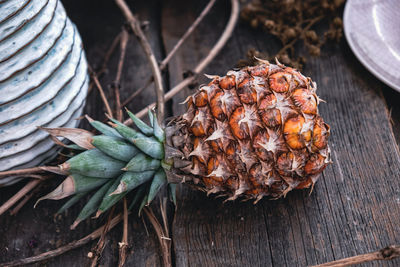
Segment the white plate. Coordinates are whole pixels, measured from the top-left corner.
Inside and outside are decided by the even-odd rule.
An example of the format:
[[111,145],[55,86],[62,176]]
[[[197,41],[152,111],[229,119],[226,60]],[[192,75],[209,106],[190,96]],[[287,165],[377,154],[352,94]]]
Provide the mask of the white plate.
[[379,79],[391,87],[400,92],[400,0],[348,0],[345,7],[344,14],[344,30],[346,38],[353,52],[363,65]]

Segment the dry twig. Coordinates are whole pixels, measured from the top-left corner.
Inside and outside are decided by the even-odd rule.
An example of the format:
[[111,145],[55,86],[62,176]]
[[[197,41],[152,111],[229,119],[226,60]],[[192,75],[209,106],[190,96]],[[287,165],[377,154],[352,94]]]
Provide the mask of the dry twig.
[[41,183],[42,179],[34,179],[28,183],[19,191],[12,197],[8,200],[1,206],[0,207],[0,215],[1,215],[14,205],[17,202],[29,192],[33,189],[40,183]]
[[169,235],[169,231],[167,215],[167,199],[168,198],[164,197],[163,198],[160,202],[160,209],[163,221],[165,234],[165,237],[170,238]]
[[390,260],[395,258],[400,257],[400,245],[391,245],[393,246],[389,246],[377,251],[365,254],[359,255],[338,260],[322,264],[313,266],[311,267],[342,267],[354,265],[372,261],[381,260]]
[[113,116],[112,111],[110,107],[109,103],[102,87],[98,79],[96,74],[89,65],[89,71],[91,72],[91,76],[94,82],[100,93],[100,95],[105,106],[107,111],[107,114],[112,118]]
[[[55,257],[60,255],[68,251],[82,246],[93,240],[94,240],[100,237],[106,226],[107,225],[103,225],[103,226],[99,228],[90,234],[80,239],[67,244],[67,245],[60,247],[54,250],[49,251],[32,257],[21,259],[16,260],[11,262],[4,263],[0,263],[0,267],[5,267],[18,266],[35,263]],[[113,218],[110,222],[108,229],[110,230],[118,224],[123,218],[122,214],[119,214]]]
[[[187,86],[194,82],[196,76],[203,71],[205,67],[209,64],[220,51],[224,46],[232,34],[239,16],[239,4],[238,0],[231,0],[231,6],[232,4],[230,18],[225,29],[223,33],[217,42],[206,57],[199,63],[193,71],[194,75],[187,78],[182,81],[165,94],[165,101],[169,100],[180,91]],[[154,102],[135,114],[140,118],[147,114],[148,109],[156,107]],[[133,124],[131,119],[128,119],[123,122],[127,125]]]
[[127,257],[128,241],[128,216],[127,201],[125,196],[123,199],[124,216],[123,223],[123,235],[122,240],[119,244],[119,262],[118,266],[120,267],[124,266]]
[[126,51],[127,44],[129,39],[129,35],[126,29],[124,29],[121,34],[120,43],[120,47],[121,51],[118,66],[117,72],[115,80],[113,84],[115,97],[116,107],[116,113],[117,120],[121,121],[123,116],[122,115],[121,103],[120,98],[120,90],[119,92],[120,87],[120,83],[122,72]]
[[114,38],[112,43],[111,44],[104,57],[103,62],[101,68],[97,73],[98,78],[99,77],[106,72],[108,63],[111,57],[121,40],[122,34],[123,36],[123,31],[125,31],[125,29],[121,29],[123,30]]
[[147,216],[150,222],[155,230],[161,246],[163,259],[163,265],[164,267],[168,267],[172,266],[171,251],[171,239],[168,237],[163,228],[158,221],[156,217],[150,207],[144,207],[143,210]]
[[[342,36],[342,25],[341,12],[345,0],[326,1],[310,0],[277,1],[259,0],[253,0],[244,5],[241,11],[241,18],[254,28],[263,30],[268,33],[273,35],[280,41],[283,48],[275,55],[265,57],[273,60],[276,56],[283,64],[292,66],[296,68],[301,69],[306,60],[300,51],[296,53],[298,45],[304,46],[308,51],[310,55],[319,56],[321,52],[321,48],[327,43],[338,42]],[[324,19],[318,19],[319,25],[318,29],[312,29],[308,24],[320,16]],[[248,62],[252,63],[252,58],[248,60],[243,60],[239,63],[242,65]]]
[[132,13],[130,9],[124,0],[116,0],[116,3],[121,10],[128,22],[130,27],[135,34],[138,38],[143,48],[151,66],[155,83],[156,92],[158,109],[157,110],[158,120],[162,121],[164,117],[165,104],[164,97],[164,90],[163,88],[161,72],[156,59],[149,43],[141,28],[140,22],[138,20]]
[[[111,57],[111,56],[115,50],[115,49],[120,41],[121,36],[122,32],[120,32],[113,40],[109,48],[105,54],[102,65],[99,71],[96,73],[98,78],[102,78],[101,77],[106,71],[108,62]],[[88,96],[91,91],[93,87],[94,84],[92,80],[91,82],[88,89]]]
[[105,239],[106,235],[110,229],[110,227],[112,219],[113,214],[115,209],[115,205],[114,205],[111,210],[108,217],[107,222],[104,227],[99,240],[93,253],[94,257],[91,264],[91,267],[93,267],[97,266],[98,261],[105,247],[106,243]]
[[41,166],[37,167],[29,168],[16,170],[2,171],[0,173],[0,179],[9,177],[10,176],[17,176],[30,175],[35,173],[48,172],[53,172],[59,169],[58,167],[50,166]]
[[181,38],[172,49],[164,60],[161,63],[159,68],[164,69],[172,57],[180,47],[183,43],[190,35],[205,16],[210,10],[214,4],[215,4],[216,0],[211,0],[197,18],[184,34]]
[[[215,0],[211,0],[206,6],[200,14],[193,23],[187,30],[184,34],[178,41],[173,48],[164,59],[160,64],[160,70],[163,71],[164,70],[171,59],[186,40],[196,28],[203,19],[211,9],[215,3],[217,1]],[[123,102],[122,106],[126,105],[145,89],[154,81],[154,77],[152,76],[146,81],[145,85],[137,90]]]
[[23,206],[38,192],[41,187],[41,184],[33,189],[28,193],[27,193],[21,201],[11,210],[10,211],[10,215],[16,215]]

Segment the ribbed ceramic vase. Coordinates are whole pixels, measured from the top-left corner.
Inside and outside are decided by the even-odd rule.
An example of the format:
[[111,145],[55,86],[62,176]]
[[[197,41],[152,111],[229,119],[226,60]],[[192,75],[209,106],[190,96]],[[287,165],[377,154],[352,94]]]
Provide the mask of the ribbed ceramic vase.
[[[75,25],[69,20],[61,2],[57,0],[0,0],[0,171],[40,165],[53,158],[57,152],[55,145],[46,132],[39,130],[36,126],[53,127],[76,127],[79,122],[75,119],[81,115],[87,94],[88,84],[87,64],[80,37]],[[12,183],[4,179],[0,181],[0,187]],[[12,182],[18,181],[13,178]]]

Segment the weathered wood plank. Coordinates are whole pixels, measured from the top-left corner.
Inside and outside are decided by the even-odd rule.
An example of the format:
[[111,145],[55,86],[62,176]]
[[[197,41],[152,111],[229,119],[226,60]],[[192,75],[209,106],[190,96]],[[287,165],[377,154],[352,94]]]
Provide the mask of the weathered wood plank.
[[[334,164],[328,167],[310,196],[304,191],[290,193],[287,198],[275,201],[263,200],[255,206],[249,203],[227,203],[207,198],[204,194],[181,187],[178,199],[179,206],[173,226],[173,234],[177,266],[220,266],[303,266],[320,263],[375,250],[392,243],[400,243],[400,209],[399,205],[400,189],[400,155],[389,122],[386,105],[381,92],[382,85],[359,64],[344,41],[338,46],[325,49],[320,58],[310,58],[304,72],[319,84],[319,95],[329,103],[321,105],[321,114],[332,127],[331,143]],[[226,1],[221,1],[169,66],[170,86],[181,80],[183,72],[194,67],[195,63],[208,52],[230,14]],[[253,31],[241,23],[226,47],[205,72],[211,74],[223,74],[244,56],[246,50],[252,46],[266,52],[276,51],[277,47],[272,37]],[[168,51],[197,15],[207,1],[199,1],[191,7],[170,0],[163,9],[162,22],[165,47]],[[174,98],[173,111],[177,115],[185,109],[180,104],[192,90],[187,90]],[[387,263],[372,263],[365,266],[397,266],[400,260]]]
[[388,111],[390,115],[392,120],[391,121],[394,135],[396,139],[398,145],[400,145],[400,96],[400,92],[398,92],[392,89],[387,86],[382,84],[382,90],[387,102],[388,107]]
[[[173,228],[176,266],[305,266],[375,250],[386,245],[400,242],[400,166],[399,155],[382,96],[383,89],[393,116],[395,133],[400,133],[399,94],[392,91],[374,78],[359,64],[343,41],[341,46],[325,50],[321,58],[310,59],[304,73],[312,77],[319,85],[319,95],[329,103],[321,105],[321,113],[332,128],[333,165],[328,168],[317,184],[310,197],[306,191],[292,192],[286,199],[274,201],[262,201],[255,206],[250,203],[223,203],[182,186],[178,196],[178,209]],[[56,202],[41,203],[37,209],[31,209],[35,200],[31,200],[16,217],[0,216],[0,262],[33,255],[77,239],[90,232],[104,222],[104,218],[98,221],[89,220],[74,231],[68,230],[83,203],[53,221],[53,215],[61,204]],[[112,1],[63,1],[71,18],[78,26],[86,48],[89,62],[95,67],[101,62],[103,54],[123,23],[122,17]],[[161,1],[153,0],[131,3],[142,20],[149,20],[151,24],[147,34],[159,60],[163,52],[161,37],[168,52],[208,1]],[[192,68],[209,50],[217,39],[229,15],[229,2],[221,0],[170,64],[168,75],[170,87],[182,79],[183,72]],[[279,48],[273,38],[240,24],[225,48],[205,72],[222,75],[243,57],[248,48],[254,47],[271,54]],[[161,264],[159,248],[151,226],[148,237],[141,221],[132,214],[130,218],[129,237],[133,253],[128,257],[127,266],[157,266]],[[151,72],[137,41],[131,38],[121,85],[123,98],[143,84]],[[46,262],[47,266],[81,266],[90,262],[86,256],[95,242]],[[115,266],[118,259],[118,245],[122,232],[120,225],[109,234],[109,242],[100,261],[103,266]],[[87,112],[95,118],[104,118],[101,100],[95,89],[89,97]],[[138,110],[151,100],[155,99],[153,89],[149,89],[128,107],[134,111]],[[105,88],[113,81],[119,56],[117,52],[111,59],[109,71],[101,81]],[[185,109],[180,104],[193,90],[188,89],[173,99],[172,112],[179,115]],[[5,201],[19,186],[0,190],[0,201]],[[399,266],[400,260],[387,263],[366,264],[366,266]],[[47,192],[58,183],[54,182],[40,191]],[[37,248],[29,248],[29,241],[38,241]]]
[[[0,217],[0,262],[27,257],[50,250],[82,237],[106,222],[106,218],[84,222],[74,231],[70,231],[69,228],[83,206],[82,202],[58,218],[53,221],[53,215],[63,203],[47,201],[39,204],[37,208],[33,210],[33,205],[38,196],[36,196],[14,217],[7,215]],[[112,0],[97,1],[63,1],[71,20],[76,23],[84,42],[88,60],[94,69],[102,64],[103,57],[112,40],[120,31],[124,22],[123,16]],[[149,225],[150,236],[147,235],[142,221],[134,214],[129,217],[129,242],[131,246],[131,251],[126,262],[127,266],[158,266],[162,263],[157,238]],[[121,82],[121,96],[122,100],[143,84],[151,72],[141,47],[135,37],[131,37],[128,45],[125,64]],[[160,31],[159,16],[160,1],[156,0],[129,2],[142,20],[147,20],[151,23],[146,31],[157,58],[161,58],[162,50],[159,31]],[[66,253],[47,262],[47,266],[83,266],[91,263],[86,254],[96,245],[97,240],[81,248]],[[100,262],[101,266],[116,266],[118,262],[118,244],[122,237],[122,228],[120,224],[108,234],[108,242]],[[86,111],[91,117],[103,120],[105,111],[97,90],[94,88],[87,101]],[[109,99],[113,99],[113,94],[109,87],[115,78],[119,55],[118,49],[110,61],[108,73],[100,80]],[[128,106],[134,112],[144,107],[146,103],[155,99],[154,89],[150,87]],[[17,186],[0,191],[0,202],[4,202],[15,190]],[[50,184],[38,194],[42,195],[54,188],[61,180]],[[37,241],[37,247],[31,249],[27,243],[33,240]],[[44,263],[40,263],[36,266],[43,266]]]

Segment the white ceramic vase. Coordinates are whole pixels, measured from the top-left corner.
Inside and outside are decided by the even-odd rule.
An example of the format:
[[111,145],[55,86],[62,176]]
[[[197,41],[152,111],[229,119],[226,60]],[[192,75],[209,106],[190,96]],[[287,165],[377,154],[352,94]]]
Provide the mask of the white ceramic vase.
[[[39,130],[36,126],[53,127],[76,127],[79,122],[75,119],[81,115],[87,93],[89,78],[87,72],[87,64],[80,37],[75,25],[68,18],[60,0],[0,0],[0,171],[40,165],[53,158],[57,152],[55,145],[46,132]],[[0,180],[0,186],[9,184],[18,180],[4,180]]]

